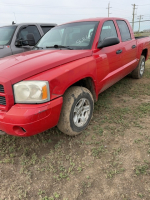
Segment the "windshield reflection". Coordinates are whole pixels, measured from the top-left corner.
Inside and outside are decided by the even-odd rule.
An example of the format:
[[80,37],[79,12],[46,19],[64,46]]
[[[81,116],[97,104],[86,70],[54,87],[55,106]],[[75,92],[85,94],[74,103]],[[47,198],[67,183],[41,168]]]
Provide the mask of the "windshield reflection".
[[43,48],[43,49],[48,47],[53,48],[58,47],[66,49],[75,49],[91,49],[91,48],[95,34],[98,23],[99,22],[92,21],[90,22],[80,22],[62,25],[60,26],[58,26],[52,29],[43,36],[36,46],[38,47],[36,48]]

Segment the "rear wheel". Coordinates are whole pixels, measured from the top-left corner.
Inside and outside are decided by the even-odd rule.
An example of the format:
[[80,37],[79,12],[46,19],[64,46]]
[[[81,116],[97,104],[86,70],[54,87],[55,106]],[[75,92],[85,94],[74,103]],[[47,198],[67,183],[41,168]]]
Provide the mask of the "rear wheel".
[[83,87],[74,86],[70,88],[69,88],[64,95],[62,108],[59,121],[57,127],[58,125],[59,130],[68,135],[74,136],[77,135],[85,129],[88,125],[91,119],[93,113],[94,101],[91,93],[88,89]]
[[135,67],[137,68],[133,70],[131,74],[133,78],[138,79],[142,78],[143,75],[145,70],[145,57],[142,55],[141,54],[140,60],[137,67]]

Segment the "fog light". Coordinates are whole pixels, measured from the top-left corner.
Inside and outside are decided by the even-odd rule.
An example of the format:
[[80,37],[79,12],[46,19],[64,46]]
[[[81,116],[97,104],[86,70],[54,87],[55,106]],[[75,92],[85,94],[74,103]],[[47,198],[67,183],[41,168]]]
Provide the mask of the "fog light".
[[26,134],[26,130],[22,127],[18,126],[14,126],[13,128],[14,132],[18,135],[25,135]]

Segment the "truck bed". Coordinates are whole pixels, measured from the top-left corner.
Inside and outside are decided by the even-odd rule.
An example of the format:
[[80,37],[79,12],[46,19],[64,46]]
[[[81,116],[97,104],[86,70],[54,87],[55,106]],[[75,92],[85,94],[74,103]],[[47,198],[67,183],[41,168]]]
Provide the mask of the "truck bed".
[[140,37],[135,37],[135,39],[139,39],[143,38],[150,37],[150,36],[138,36]]

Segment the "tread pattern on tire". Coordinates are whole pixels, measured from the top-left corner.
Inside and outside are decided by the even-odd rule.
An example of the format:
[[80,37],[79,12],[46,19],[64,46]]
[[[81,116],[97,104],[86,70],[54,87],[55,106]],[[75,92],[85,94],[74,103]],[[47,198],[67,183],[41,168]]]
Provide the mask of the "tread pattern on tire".
[[138,79],[142,78],[143,74],[141,77],[140,73],[140,69],[141,63],[144,57],[145,60],[145,56],[141,55],[140,60],[137,67],[133,70],[131,74],[132,78],[137,79]]
[[[57,125],[58,129],[64,133],[68,135],[73,136],[80,134],[82,130],[78,132],[74,131],[71,126],[70,121],[70,115],[71,109],[75,101],[78,97],[84,93],[87,93],[91,97],[94,107],[94,102],[93,97],[91,93],[87,88],[83,87],[75,86],[71,86],[65,93],[63,99],[63,104],[60,116],[59,121]],[[90,119],[86,127],[85,128],[87,127],[90,121]],[[93,109],[92,112],[93,114]]]

